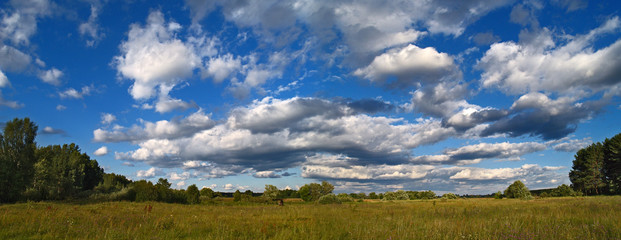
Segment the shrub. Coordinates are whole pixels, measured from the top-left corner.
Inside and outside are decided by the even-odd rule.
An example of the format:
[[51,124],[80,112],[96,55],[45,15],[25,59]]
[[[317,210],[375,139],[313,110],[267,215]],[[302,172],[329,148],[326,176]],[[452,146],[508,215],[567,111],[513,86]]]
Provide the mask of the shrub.
[[339,198],[335,195],[331,193],[330,194],[324,195],[319,198],[318,202],[321,204],[340,204],[341,202]]
[[494,199],[502,199],[503,197],[503,195],[501,191],[499,191],[494,194]]
[[521,181],[517,180],[512,184],[504,191],[504,195],[509,198],[532,199],[532,196],[529,190]]
[[341,193],[337,195],[338,199],[342,202],[353,202],[354,200],[354,198],[350,197],[352,196],[345,193]]
[[458,197],[458,196],[452,193],[447,193],[442,195],[442,199],[457,199]]

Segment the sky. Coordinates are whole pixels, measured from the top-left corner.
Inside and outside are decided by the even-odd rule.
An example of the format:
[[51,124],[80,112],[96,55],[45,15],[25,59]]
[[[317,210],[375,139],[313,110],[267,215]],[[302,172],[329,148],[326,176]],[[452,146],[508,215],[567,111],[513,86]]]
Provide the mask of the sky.
[[376,1],[345,0],[223,1],[8,0],[0,2],[0,123],[27,116],[39,126],[37,142],[40,146],[75,143],[109,172],[122,174],[133,180],[166,178],[179,190],[192,184],[220,191],[250,190],[262,193],[265,183],[294,190],[307,183],[325,181],[335,184],[335,192],[433,191],[437,193],[488,194],[504,190],[512,181],[521,180],[532,190],[570,184],[568,177],[575,151],[621,132],[621,1],[552,0]]

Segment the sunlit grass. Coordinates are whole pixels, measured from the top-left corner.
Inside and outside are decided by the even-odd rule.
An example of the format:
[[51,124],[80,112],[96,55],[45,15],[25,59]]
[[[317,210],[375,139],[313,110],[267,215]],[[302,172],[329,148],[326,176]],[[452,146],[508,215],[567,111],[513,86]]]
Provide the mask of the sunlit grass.
[[220,202],[208,205],[181,205],[177,204],[117,202],[90,204],[46,203],[28,203],[0,206],[0,239],[30,238],[39,239],[177,239],[182,238],[205,239],[621,239],[621,197],[595,197],[571,198],[540,199],[527,201],[517,200],[472,199],[351,203],[336,205],[320,205],[288,202],[285,206],[252,204],[237,204],[230,202]]

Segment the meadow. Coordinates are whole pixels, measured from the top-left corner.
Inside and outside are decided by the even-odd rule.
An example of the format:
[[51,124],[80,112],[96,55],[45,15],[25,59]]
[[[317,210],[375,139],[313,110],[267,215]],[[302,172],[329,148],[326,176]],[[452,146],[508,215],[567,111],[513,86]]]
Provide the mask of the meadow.
[[47,202],[0,205],[0,239],[229,239],[621,239],[621,196],[600,196],[596,197],[571,197],[528,200],[506,199],[407,200],[403,201],[371,201],[326,205],[298,202],[286,202],[284,206],[219,201],[196,205],[169,204],[154,202],[56,203]]

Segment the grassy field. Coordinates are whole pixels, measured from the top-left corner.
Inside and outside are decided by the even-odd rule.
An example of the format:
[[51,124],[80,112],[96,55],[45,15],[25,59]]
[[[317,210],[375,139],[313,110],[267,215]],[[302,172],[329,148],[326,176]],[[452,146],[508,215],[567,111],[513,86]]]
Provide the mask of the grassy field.
[[621,239],[621,196],[611,197],[549,198],[525,201],[509,199],[498,200],[490,199],[472,199],[351,203],[336,205],[323,205],[288,202],[283,208],[275,205],[237,205],[231,202],[206,205],[180,205],[176,204],[115,202],[91,204],[47,203],[28,203],[0,206],[0,239],[231,239]]

